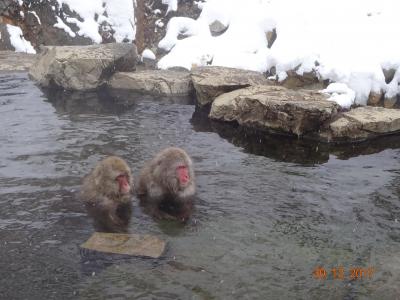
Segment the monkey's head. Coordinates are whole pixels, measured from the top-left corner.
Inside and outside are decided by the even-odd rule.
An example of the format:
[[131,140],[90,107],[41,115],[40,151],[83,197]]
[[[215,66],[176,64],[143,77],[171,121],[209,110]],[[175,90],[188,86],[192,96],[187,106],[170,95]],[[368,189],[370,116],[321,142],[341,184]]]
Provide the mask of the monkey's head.
[[95,185],[106,195],[112,195],[117,196],[126,195],[130,193],[133,185],[132,181],[132,177],[130,169],[126,162],[120,158],[115,156],[110,156],[101,161],[95,169],[94,174]]
[[164,163],[163,167],[166,180],[168,181],[167,184],[172,192],[177,193],[182,191],[192,184],[194,177],[193,169],[191,160],[184,150],[178,148],[172,147],[168,148],[162,152],[163,156],[162,162]]

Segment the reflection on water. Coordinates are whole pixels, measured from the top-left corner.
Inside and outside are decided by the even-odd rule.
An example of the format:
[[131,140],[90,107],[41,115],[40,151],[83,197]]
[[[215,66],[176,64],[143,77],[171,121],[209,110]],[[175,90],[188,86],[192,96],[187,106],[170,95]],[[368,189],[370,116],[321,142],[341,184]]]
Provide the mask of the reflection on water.
[[[352,147],[331,147],[278,137],[261,137],[241,129],[207,121],[185,102],[106,92],[83,94],[69,94],[65,92],[42,92],[22,73],[1,73],[0,78],[0,240],[0,293],[4,299],[66,299],[71,298],[94,299],[296,299],[324,298],[333,299],[395,299],[399,295],[400,265],[400,205],[399,201],[400,185],[400,153],[398,139],[392,138]],[[127,160],[136,176],[143,163],[161,149],[171,145],[182,147],[191,154],[196,168],[198,192],[195,200],[196,206],[191,221],[185,225],[168,222],[156,222],[143,212],[135,198],[131,231],[158,235],[169,242],[168,252],[159,260],[105,256],[89,257],[81,255],[79,247],[92,233],[91,223],[76,195],[82,177],[106,154],[117,154]],[[371,279],[353,280],[314,279],[312,274],[317,265],[328,269],[343,266],[347,272],[352,267],[374,267],[376,271]]]

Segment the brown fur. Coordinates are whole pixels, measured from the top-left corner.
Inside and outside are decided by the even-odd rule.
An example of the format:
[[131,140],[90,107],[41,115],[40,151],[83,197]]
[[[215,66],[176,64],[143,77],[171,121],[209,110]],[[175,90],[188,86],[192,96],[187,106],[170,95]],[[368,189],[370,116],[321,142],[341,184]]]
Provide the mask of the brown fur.
[[[146,163],[140,174],[137,193],[141,199],[141,203],[148,206],[151,206],[150,210],[153,215],[161,218],[168,217],[176,212],[176,218],[186,220],[190,214],[192,207],[192,203],[191,199],[195,192],[195,178],[191,159],[186,152],[182,149],[174,147],[164,149],[160,152],[150,161]],[[176,167],[179,165],[184,165],[187,167],[190,179],[187,185],[181,187],[176,174]]]
[[85,204],[88,214],[94,219],[94,226],[96,230],[104,232],[126,232],[129,224],[132,210],[131,193],[123,194],[119,193],[119,185],[115,177],[124,174],[126,175],[132,192],[133,188],[133,181],[130,169],[126,162],[120,158],[115,156],[110,156],[99,162],[89,175],[84,178],[81,190],[81,198]]

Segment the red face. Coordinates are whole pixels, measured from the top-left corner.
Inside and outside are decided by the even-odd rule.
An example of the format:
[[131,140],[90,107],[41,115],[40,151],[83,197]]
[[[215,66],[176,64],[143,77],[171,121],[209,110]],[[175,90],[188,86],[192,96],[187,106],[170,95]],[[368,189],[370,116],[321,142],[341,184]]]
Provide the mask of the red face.
[[124,174],[123,174],[116,177],[116,181],[118,182],[119,186],[119,192],[122,194],[127,194],[129,193],[131,188],[130,187],[129,183],[128,176]]
[[180,184],[180,185],[184,185],[183,186],[187,185],[190,180],[190,177],[187,166],[183,165],[176,167],[177,176]]

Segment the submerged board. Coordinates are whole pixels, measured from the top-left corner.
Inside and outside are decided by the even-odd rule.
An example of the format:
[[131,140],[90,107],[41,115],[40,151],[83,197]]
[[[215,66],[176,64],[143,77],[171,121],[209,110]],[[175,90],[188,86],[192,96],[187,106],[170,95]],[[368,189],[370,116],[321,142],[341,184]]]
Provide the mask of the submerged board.
[[81,245],[82,248],[101,252],[137,256],[142,256],[154,258],[159,258],[163,253],[166,246],[166,242],[154,236],[147,235],[116,233],[109,233],[95,232],[86,242]]

